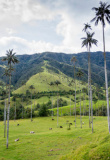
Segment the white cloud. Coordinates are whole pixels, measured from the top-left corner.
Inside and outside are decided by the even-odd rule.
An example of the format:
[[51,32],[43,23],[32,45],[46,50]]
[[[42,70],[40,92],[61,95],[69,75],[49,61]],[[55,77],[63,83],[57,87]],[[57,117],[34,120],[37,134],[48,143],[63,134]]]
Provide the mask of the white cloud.
[[13,21],[24,22],[28,22],[32,20],[42,20],[44,19],[49,20],[53,19],[54,15],[54,12],[50,11],[49,8],[48,8],[42,4],[37,0],[36,1],[28,0],[13,0],[7,1],[1,0],[0,3],[0,13],[2,16],[0,17],[0,21],[8,20],[8,22],[12,23]]
[[[97,2],[94,0],[81,0],[83,1],[77,0],[78,1],[72,0],[69,1],[65,0],[36,0],[10,0],[8,1],[0,0],[0,14],[3,16],[0,16],[0,34],[1,32],[0,45],[1,55],[4,55],[7,49],[13,49],[19,54],[23,54],[25,53],[30,54],[38,52],[52,51],[55,52],[78,53],[76,52],[86,51],[86,48],[81,48],[81,37],[83,37],[86,35],[82,32],[83,24],[89,22],[93,18],[95,13],[91,12],[91,8],[98,4],[99,0]],[[99,40],[98,48],[93,46],[92,51],[103,50],[102,39],[102,28],[100,24],[96,27],[92,23],[93,30],[96,33],[94,38]],[[110,51],[109,42],[110,27],[108,23],[105,29],[106,33],[106,49]],[[32,25],[35,25],[34,29],[32,29]],[[53,24],[54,27],[50,29]],[[54,34],[54,38],[50,38],[53,36]],[[58,45],[54,42],[58,42]],[[50,23],[45,23],[48,21]],[[52,39],[57,38],[54,40]],[[42,26],[43,24],[44,28]]]
[[27,39],[23,39],[18,37],[2,37],[0,40],[0,46],[1,46],[3,47],[0,47],[1,53],[0,57],[1,56],[3,56],[6,52],[6,50],[10,49],[14,49],[15,52],[17,52],[17,54],[28,54],[39,53],[47,51],[56,52],[62,52],[69,53],[73,53],[74,50],[74,53],[76,49],[77,51],[77,49],[73,47],[69,47],[62,45],[55,45],[51,43],[47,43],[43,41],[37,41],[39,42],[34,41],[30,41],[32,42],[25,40]]
[[6,28],[6,33],[7,31],[8,35],[12,35],[17,32],[13,29],[11,28]]

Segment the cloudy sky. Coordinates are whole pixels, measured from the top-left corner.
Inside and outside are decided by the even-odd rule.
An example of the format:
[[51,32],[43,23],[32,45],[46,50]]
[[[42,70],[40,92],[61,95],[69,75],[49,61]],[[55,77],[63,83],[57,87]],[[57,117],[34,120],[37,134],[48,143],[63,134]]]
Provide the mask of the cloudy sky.
[[[57,52],[72,53],[76,53],[86,51],[86,48],[81,48],[81,37],[85,37],[85,33],[81,32],[84,26],[84,23],[90,23],[90,21],[95,15],[94,11],[90,9],[95,6],[98,7],[99,5],[99,0],[4,0],[0,0],[0,52],[0,56],[6,55],[6,50],[12,49],[18,54],[28,54],[39,53],[47,51]],[[93,47],[91,51],[103,50],[102,39],[102,29],[101,25],[95,26],[93,22],[91,25],[93,30],[95,33],[94,39],[95,37],[98,41],[98,47]],[[106,33],[106,50],[110,52],[110,43],[109,45],[110,37],[110,26],[107,24],[105,29]],[[110,2],[110,0],[107,1]]]

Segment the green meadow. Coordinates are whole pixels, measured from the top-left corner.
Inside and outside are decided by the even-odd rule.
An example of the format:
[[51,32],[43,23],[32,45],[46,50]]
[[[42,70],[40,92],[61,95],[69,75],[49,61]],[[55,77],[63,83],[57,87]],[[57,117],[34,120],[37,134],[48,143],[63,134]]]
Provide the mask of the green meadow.
[[[55,116],[53,121],[51,117],[34,118],[32,123],[30,119],[17,120],[15,121],[10,120],[9,144],[9,147],[10,148],[6,149],[6,139],[3,134],[4,130],[4,126],[3,122],[0,122],[0,160],[55,160],[90,160],[88,159],[93,160],[98,159],[105,160],[110,159],[110,136],[108,132],[107,119],[107,117],[95,117],[93,122],[94,128],[94,133],[91,132],[91,128],[89,128],[88,116],[82,116],[82,122],[85,122],[84,123],[81,130],[80,125],[80,118],[81,117],[77,116],[76,123],[76,127],[75,129],[74,118],[73,116],[62,116],[64,117],[59,117],[59,126],[57,129],[57,116],[56,118]],[[69,124],[67,123],[72,123],[70,130],[68,130]],[[31,135],[30,131],[34,131],[36,133],[32,134]],[[18,139],[19,137],[19,141],[15,142],[15,139]],[[64,128],[60,128],[61,125]],[[49,128],[53,128],[50,131]],[[16,125],[19,124],[19,126]]]

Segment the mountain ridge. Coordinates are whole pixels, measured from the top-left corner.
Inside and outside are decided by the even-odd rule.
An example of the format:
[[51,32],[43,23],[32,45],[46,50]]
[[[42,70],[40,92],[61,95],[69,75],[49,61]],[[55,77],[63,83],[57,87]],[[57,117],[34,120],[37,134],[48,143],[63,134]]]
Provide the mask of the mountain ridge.
[[[22,55],[17,55],[18,58],[20,62],[19,64],[15,65],[15,70],[17,71],[13,73],[12,84],[17,87],[19,87],[22,80],[26,81],[32,76],[44,70],[42,68],[44,60],[45,62],[46,60],[51,67],[50,66],[51,70],[53,67],[57,69],[55,70],[59,70],[63,73],[73,78],[74,77],[73,70],[73,65],[71,61],[71,59],[74,55],[75,56],[77,60],[76,63],[76,72],[80,67],[83,72],[84,72],[84,76],[82,79],[82,80],[87,82],[88,66],[88,54],[87,52],[83,52],[75,54],[58,53],[54,52],[45,52],[41,53],[36,53],[32,55],[26,55],[28,54]],[[104,79],[104,61],[103,52],[99,51],[97,52],[91,52],[91,69],[93,85],[95,82],[101,86],[103,86],[105,82]],[[108,73],[108,80],[110,84],[110,52],[106,52],[107,65]],[[1,66],[0,69],[0,74],[1,72],[0,79],[4,81],[5,81],[5,77],[2,76],[3,72],[3,68]],[[6,65],[6,62],[4,62],[0,61],[0,65]],[[1,60],[2,58],[2,57],[0,58]]]

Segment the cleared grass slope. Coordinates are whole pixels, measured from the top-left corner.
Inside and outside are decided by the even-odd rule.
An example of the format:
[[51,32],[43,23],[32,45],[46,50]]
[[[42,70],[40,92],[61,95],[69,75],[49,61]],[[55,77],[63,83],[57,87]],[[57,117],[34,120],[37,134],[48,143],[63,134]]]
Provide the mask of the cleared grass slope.
[[[109,159],[110,155],[110,136],[108,132],[107,117],[96,117],[94,120],[94,133],[91,133],[91,128],[89,128],[89,117],[83,117],[83,120],[84,124],[81,130],[80,125],[80,120],[78,115],[77,118],[77,125],[76,129],[73,120],[74,122],[74,117],[72,116],[70,117],[66,116],[64,117],[59,117],[59,126],[63,126],[63,128],[57,127],[57,117],[54,117],[54,121],[52,121],[51,117],[35,118],[32,123],[31,120],[24,120],[10,121],[9,147],[9,149],[6,149],[6,140],[3,136],[3,132],[4,128],[3,122],[0,122],[0,160],[35,160],[35,159],[40,160],[91,160],[98,159],[105,160]],[[72,123],[71,128],[70,130],[67,130],[68,126],[67,120]],[[30,134],[30,130],[35,132],[34,134]],[[19,141],[15,142],[15,141],[19,137]],[[50,131],[49,128],[53,128]],[[16,125],[19,123],[19,126]]]
[[[33,76],[27,81],[26,85],[24,85],[19,88],[15,91],[12,93],[18,93],[18,94],[23,93],[25,94],[27,89],[28,90],[29,90],[29,86],[33,85],[35,88],[35,92],[50,91],[56,91],[58,90],[65,91],[63,90],[68,91],[74,89],[74,84],[73,79],[67,76],[58,70],[59,74],[56,73],[50,70],[47,70],[44,65],[44,68],[43,66],[44,71],[37,74]],[[62,83],[58,85],[58,87],[54,84],[55,85],[50,85],[51,82],[55,82],[57,80],[61,82]],[[80,81],[76,81],[76,86],[78,90],[79,82]],[[81,85],[81,88],[85,87],[85,85]]]

